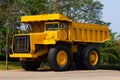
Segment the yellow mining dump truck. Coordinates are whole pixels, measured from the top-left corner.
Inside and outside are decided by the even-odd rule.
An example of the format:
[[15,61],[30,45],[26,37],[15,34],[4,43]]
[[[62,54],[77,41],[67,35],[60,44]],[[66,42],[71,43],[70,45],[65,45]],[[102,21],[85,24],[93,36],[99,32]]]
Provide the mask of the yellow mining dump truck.
[[27,34],[16,34],[13,36],[12,51],[12,52],[9,57],[20,58],[21,66],[22,64],[23,69],[28,70],[37,70],[39,67],[42,61],[43,61],[47,60],[52,70],[53,69],[55,71],[62,71],[67,70],[71,67],[71,63],[74,62],[78,70],[79,69],[93,69],[91,70],[97,69],[100,62],[100,54],[97,44],[100,44],[106,41],[110,40],[110,34],[108,28],[108,27],[100,25],[85,23],[80,23],[70,20],[65,16],[61,14],[43,14],[45,15],[41,15],[25,16],[21,17],[21,22],[25,24],[29,24],[30,27],[31,25],[31,32]]

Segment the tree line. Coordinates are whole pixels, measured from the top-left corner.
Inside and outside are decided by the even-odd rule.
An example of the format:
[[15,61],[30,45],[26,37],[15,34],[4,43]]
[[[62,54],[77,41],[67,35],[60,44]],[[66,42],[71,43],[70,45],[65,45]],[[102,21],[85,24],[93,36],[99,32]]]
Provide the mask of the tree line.
[[[21,29],[20,22],[20,17],[26,15],[46,14],[55,13],[60,13],[65,15],[72,20],[79,22],[95,23],[96,24],[105,25],[110,26],[110,22],[103,21],[102,18],[102,10],[104,5],[99,1],[95,0],[0,0],[0,53],[4,53],[5,52],[6,44],[5,46],[6,40],[6,36],[7,30],[9,27],[9,37],[8,39],[9,43],[8,49],[10,48],[13,34],[18,33],[18,30]],[[111,34],[111,40],[99,46],[100,47],[101,55],[101,63],[119,63],[120,65],[120,43],[119,38],[120,38],[119,34],[116,38],[116,33],[115,33],[111,31],[110,30]]]

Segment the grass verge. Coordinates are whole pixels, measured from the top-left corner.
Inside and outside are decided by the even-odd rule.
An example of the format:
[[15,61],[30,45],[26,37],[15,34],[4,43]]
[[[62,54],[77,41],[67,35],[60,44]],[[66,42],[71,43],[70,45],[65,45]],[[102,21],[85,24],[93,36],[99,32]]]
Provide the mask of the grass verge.
[[[8,62],[8,68],[9,70],[18,69],[22,69],[19,62]],[[4,61],[0,61],[0,70],[6,70],[6,62]]]

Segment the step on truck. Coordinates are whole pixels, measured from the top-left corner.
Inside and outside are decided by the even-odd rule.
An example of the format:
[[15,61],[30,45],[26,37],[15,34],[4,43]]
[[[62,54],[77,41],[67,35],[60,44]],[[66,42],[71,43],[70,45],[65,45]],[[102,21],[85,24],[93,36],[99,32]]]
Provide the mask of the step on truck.
[[21,16],[21,23],[29,25],[31,30],[30,31],[29,33],[25,34],[16,34],[13,36],[12,43],[12,52],[10,55],[10,57],[15,58],[19,58],[20,60],[21,66],[26,70],[37,70],[43,61],[47,60],[52,70],[57,71],[62,71],[67,70],[71,67],[71,63],[74,62],[77,68],[78,69],[82,69],[93,70],[97,69],[100,63],[100,52],[97,46],[97,45],[105,42],[109,40],[110,40],[110,35],[108,27],[104,26],[105,25],[100,25],[88,23],[79,23],[71,20],[65,16],[61,14],[45,14],[41,15]]

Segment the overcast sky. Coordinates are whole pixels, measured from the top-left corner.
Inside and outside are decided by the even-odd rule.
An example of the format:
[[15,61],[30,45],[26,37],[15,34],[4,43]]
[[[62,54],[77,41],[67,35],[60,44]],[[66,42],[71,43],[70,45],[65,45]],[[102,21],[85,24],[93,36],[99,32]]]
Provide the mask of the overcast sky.
[[102,2],[101,3],[104,5],[103,10],[103,20],[109,22],[111,22],[110,28],[112,31],[113,32],[118,32],[120,35],[120,0],[97,0]]

